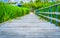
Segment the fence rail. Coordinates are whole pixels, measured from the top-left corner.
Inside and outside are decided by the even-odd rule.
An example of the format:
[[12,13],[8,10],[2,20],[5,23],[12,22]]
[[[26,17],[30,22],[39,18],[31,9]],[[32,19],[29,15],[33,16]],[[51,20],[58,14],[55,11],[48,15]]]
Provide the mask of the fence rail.
[[[58,11],[58,7],[60,4],[59,2],[59,4],[55,4],[48,7],[47,7],[39,9],[36,10],[36,14],[40,16],[44,16],[42,17],[50,19],[50,23],[54,23],[51,21],[54,20],[56,21],[55,25],[58,26],[60,25],[59,23],[58,25],[58,21],[60,24],[60,17],[58,20],[58,15],[60,15],[60,13]],[[52,12],[53,7],[55,7],[55,12]],[[55,18],[51,17],[54,15],[52,14],[55,14]],[[48,10],[46,13],[44,10],[46,10],[47,9]],[[44,15],[46,14],[50,16],[48,16]],[[41,10],[43,10],[43,11],[42,13]],[[46,8],[50,8],[48,9]]]
[[50,13],[46,12],[43,12],[39,14],[56,14],[60,15],[60,13],[52,12],[53,13],[49,12]]
[[60,20],[59,20],[55,18],[50,17],[40,14],[39,15],[44,17],[50,19],[60,22]]

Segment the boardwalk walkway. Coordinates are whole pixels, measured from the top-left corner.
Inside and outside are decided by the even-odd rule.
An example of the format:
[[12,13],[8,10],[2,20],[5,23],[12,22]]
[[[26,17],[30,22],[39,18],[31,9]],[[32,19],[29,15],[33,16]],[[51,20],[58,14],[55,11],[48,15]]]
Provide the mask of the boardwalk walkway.
[[14,19],[12,21],[8,21],[2,24],[0,24],[0,38],[60,38],[60,31],[56,30],[56,26],[54,24],[50,24],[50,23],[43,20],[40,20],[39,17],[38,18],[35,14],[31,13],[27,15],[20,18]]

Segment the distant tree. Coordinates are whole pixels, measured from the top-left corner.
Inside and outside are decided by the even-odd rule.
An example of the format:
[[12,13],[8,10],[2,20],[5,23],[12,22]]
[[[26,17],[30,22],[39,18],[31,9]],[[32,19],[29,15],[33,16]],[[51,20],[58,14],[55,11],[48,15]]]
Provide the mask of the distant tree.
[[23,4],[25,2],[21,1],[20,0],[20,4]]
[[30,3],[34,1],[30,0]]
[[60,3],[60,0],[56,0],[59,1]]
[[36,0],[35,2],[37,3],[38,2],[48,2],[50,0]]
[[36,2],[41,2],[41,0],[37,0],[34,2],[38,3]]

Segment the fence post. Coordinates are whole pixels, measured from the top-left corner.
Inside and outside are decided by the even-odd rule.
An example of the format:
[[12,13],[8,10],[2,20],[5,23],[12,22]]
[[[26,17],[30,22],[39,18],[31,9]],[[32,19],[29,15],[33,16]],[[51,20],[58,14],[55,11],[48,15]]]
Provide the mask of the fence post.
[[51,0],[52,2],[54,1],[52,0]]
[[36,10],[36,14],[39,15],[39,10]]
[[[58,12],[58,5],[56,5],[56,13]],[[58,21],[56,20],[56,25],[57,27],[58,25]],[[57,19],[58,19],[58,14],[56,14],[56,15],[56,19]]]
[[[52,5],[49,9],[49,12],[52,13]],[[50,23],[52,24],[52,19],[50,19]],[[51,17],[52,17],[52,14],[48,15]]]

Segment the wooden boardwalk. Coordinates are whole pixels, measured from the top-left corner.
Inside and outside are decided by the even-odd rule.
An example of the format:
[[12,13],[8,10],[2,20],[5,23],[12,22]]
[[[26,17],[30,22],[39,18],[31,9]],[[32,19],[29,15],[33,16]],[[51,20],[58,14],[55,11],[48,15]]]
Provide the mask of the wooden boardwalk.
[[60,31],[58,30],[56,30],[56,26],[55,25],[50,23],[51,22],[47,22],[43,20],[39,19],[40,18],[35,15],[36,14],[31,13],[27,15],[20,18],[14,19],[12,21],[8,21],[1,24],[0,25],[0,38],[60,38]]

